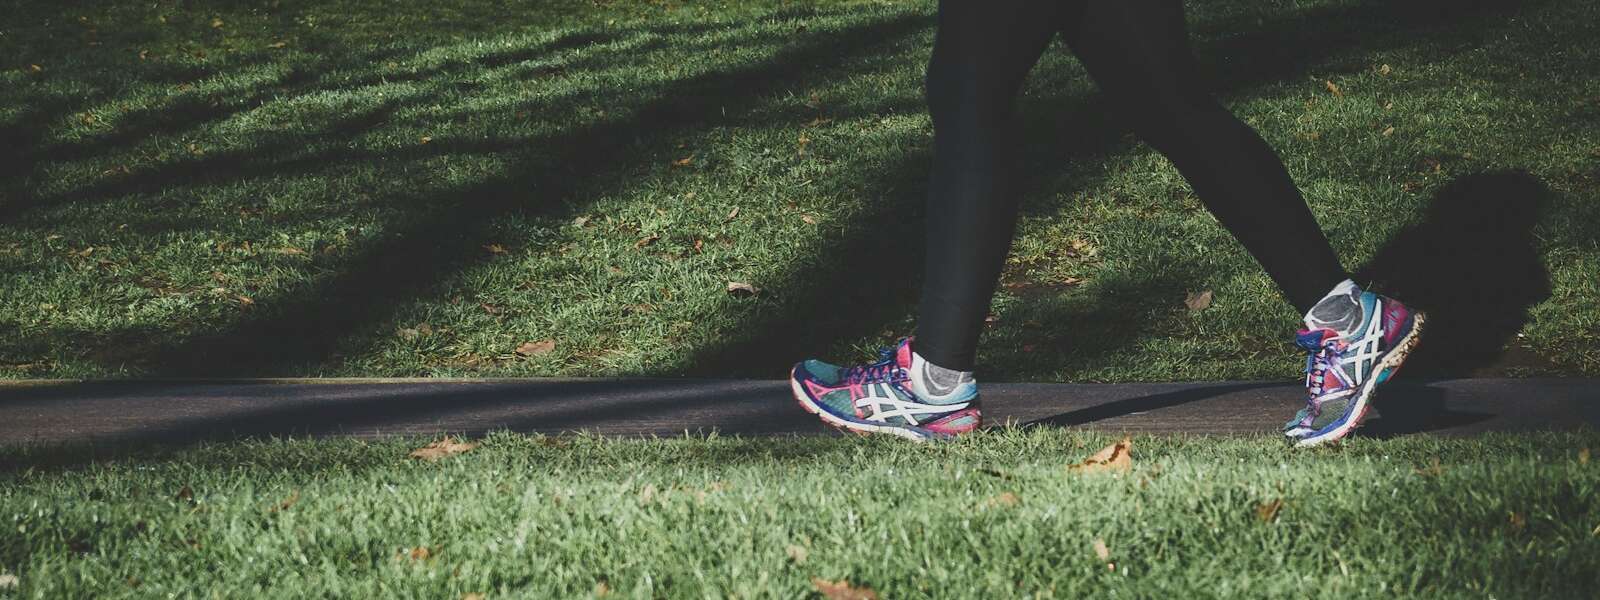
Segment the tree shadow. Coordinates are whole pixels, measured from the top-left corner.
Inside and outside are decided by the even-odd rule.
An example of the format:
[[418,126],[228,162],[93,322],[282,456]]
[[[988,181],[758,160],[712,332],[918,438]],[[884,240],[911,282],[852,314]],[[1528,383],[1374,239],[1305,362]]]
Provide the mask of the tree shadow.
[[1436,192],[1422,221],[1401,230],[1356,274],[1357,278],[1427,314],[1422,342],[1398,376],[1407,379],[1466,377],[1495,363],[1530,319],[1529,310],[1551,294],[1550,277],[1540,257],[1533,229],[1552,197],[1550,189],[1525,171],[1498,171],[1461,176]]

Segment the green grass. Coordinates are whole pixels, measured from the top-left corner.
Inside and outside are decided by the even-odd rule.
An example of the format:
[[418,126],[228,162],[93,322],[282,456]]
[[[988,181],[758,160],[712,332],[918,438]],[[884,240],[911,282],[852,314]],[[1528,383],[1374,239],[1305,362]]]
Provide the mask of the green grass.
[[[464,597],[585,597],[602,584],[616,597],[806,597],[813,577],[868,587],[890,597],[1589,597],[1600,569],[1600,465],[1586,459],[1597,433],[1492,435],[1470,439],[1357,439],[1336,450],[1297,453],[1268,438],[1135,438],[1128,474],[1080,474],[1066,470],[1113,438],[1076,431],[999,429],[937,446],[858,438],[615,440],[492,434],[475,450],[432,463],[405,458],[423,440],[256,441],[137,451],[42,448],[0,450],[0,572],[16,576],[21,587],[0,593],[31,597]],[[1103,540],[1109,558],[1097,558],[1094,541]],[[427,548],[428,559],[410,558],[417,547]]]
[[[932,133],[921,100],[921,74],[933,33],[932,2],[690,2],[388,3],[349,1],[74,3],[41,6],[12,0],[0,28],[0,304],[0,377],[116,377],[154,375],[584,376],[649,374],[775,377],[802,356],[850,357],[913,329],[918,223]],[[1190,2],[1191,35],[1222,100],[1278,149],[1348,265],[1401,291],[1420,274],[1450,274],[1413,291],[1460,324],[1432,373],[1600,374],[1599,272],[1600,48],[1592,40],[1595,3],[1556,0],[1486,8],[1444,2],[1410,10],[1351,0],[1270,2]],[[1203,211],[1169,163],[1102,120],[1103,102],[1072,58],[1058,47],[1038,67],[1022,101],[1030,134],[1027,210],[979,363],[987,378],[1094,381],[1293,377],[1300,364],[1288,339],[1296,318],[1247,254]],[[1455,245],[1501,261],[1475,270],[1455,252],[1398,252],[1410,267],[1373,259],[1428,218],[1427,207],[1455,202],[1449,184],[1501,169],[1524,169],[1549,198],[1529,229],[1490,226],[1452,232]],[[1183,307],[1185,292],[1211,289],[1216,303],[1198,314]],[[730,280],[762,287],[753,298],[728,294]],[[518,345],[545,339],[554,350],[523,357]],[[1496,198],[1511,212],[1532,210],[1519,198]]]

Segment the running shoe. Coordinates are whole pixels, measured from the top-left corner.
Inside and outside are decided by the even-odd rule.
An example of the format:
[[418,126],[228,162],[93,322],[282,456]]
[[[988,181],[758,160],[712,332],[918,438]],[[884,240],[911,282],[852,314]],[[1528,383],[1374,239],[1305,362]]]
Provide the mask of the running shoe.
[[1294,446],[1307,447],[1339,440],[1358,427],[1368,411],[1374,390],[1389,379],[1418,344],[1425,314],[1413,310],[1394,300],[1369,292],[1361,292],[1359,298],[1363,318],[1349,336],[1332,329],[1303,329],[1297,335],[1297,344],[1308,352],[1306,371],[1307,405],[1283,427],[1284,434]]
[[867,365],[843,367],[816,360],[807,360],[796,365],[791,374],[792,392],[802,407],[836,428],[861,434],[887,433],[918,441],[945,439],[976,429],[982,423],[976,382],[969,378],[943,385],[924,374],[929,365],[911,350],[911,338],[904,338],[891,347],[880,350],[880,360]]

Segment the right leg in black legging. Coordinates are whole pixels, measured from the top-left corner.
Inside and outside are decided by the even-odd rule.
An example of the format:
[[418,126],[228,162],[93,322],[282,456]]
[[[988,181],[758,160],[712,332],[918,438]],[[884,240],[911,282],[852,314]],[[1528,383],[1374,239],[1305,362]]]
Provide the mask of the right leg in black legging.
[[1064,3],[1057,0],[940,0],[938,30],[926,82],[927,100],[935,131],[934,158],[926,215],[927,256],[915,349],[926,360],[945,369],[972,370],[978,336],[1015,229],[1017,210],[1015,165],[1018,147],[1013,101],[1025,77],[1058,30]]

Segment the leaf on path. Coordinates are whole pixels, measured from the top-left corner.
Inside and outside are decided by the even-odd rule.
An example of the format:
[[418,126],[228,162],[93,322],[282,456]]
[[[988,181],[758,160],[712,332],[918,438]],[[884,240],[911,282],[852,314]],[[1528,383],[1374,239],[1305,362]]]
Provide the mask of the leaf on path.
[[461,442],[448,436],[440,440],[432,443],[411,452],[408,456],[412,458],[431,461],[435,461],[445,457],[463,453],[475,449],[480,444],[475,442]]
[[1325,85],[1328,91],[1337,97],[1343,97],[1344,95],[1341,89],[1334,83],[1330,80],[1326,80]]
[[804,565],[808,558],[809,551],[803,546],[791,544],[786,546],[785,551],[788,558],[797,565]]
[[483,249],[494,255],[502,255],[507,253],[506,249],[503,245],[495,243],[483,245]]
[[1213,291],[1208,290],[1197,292],[1190,292],[1187,294],[1184,302],[1190,311],[1203,311],[1211,306],[1213,298]]
[[1131,449],[1131,439],[1126,438],[1102,449],[1082,462],[1068,467],[1069,471],[1080,473],[1115,472],[1130,472],[1132,465],[1130,453]]
[[1276,498],[1270,501],[1257,504],[1255,511],[1257,519],[1265,523],[1274,523],[1284,505],[1282,498]]
[[672,161],[672,166],[677,167],[685,167],[689,166],[692,162],[694,157],[690,156]]
[[877,600],[878,596],[876,592],[870,588],[854,586],[846,580],[832,581],[816,577],[812,577],[811,581],[816,591],[829,600]]
[[542,355],[550,352],[554,350],[556,346],[555,340],[551,339],[523,342],[515,349],[515,353],[521,356],[530,357]]
[[755,286],[749,283],[743,282],[729,281],[727,284],[727,292],[731,295],[738,297],[746,297],[753,296],[761,292],[761,288]]

